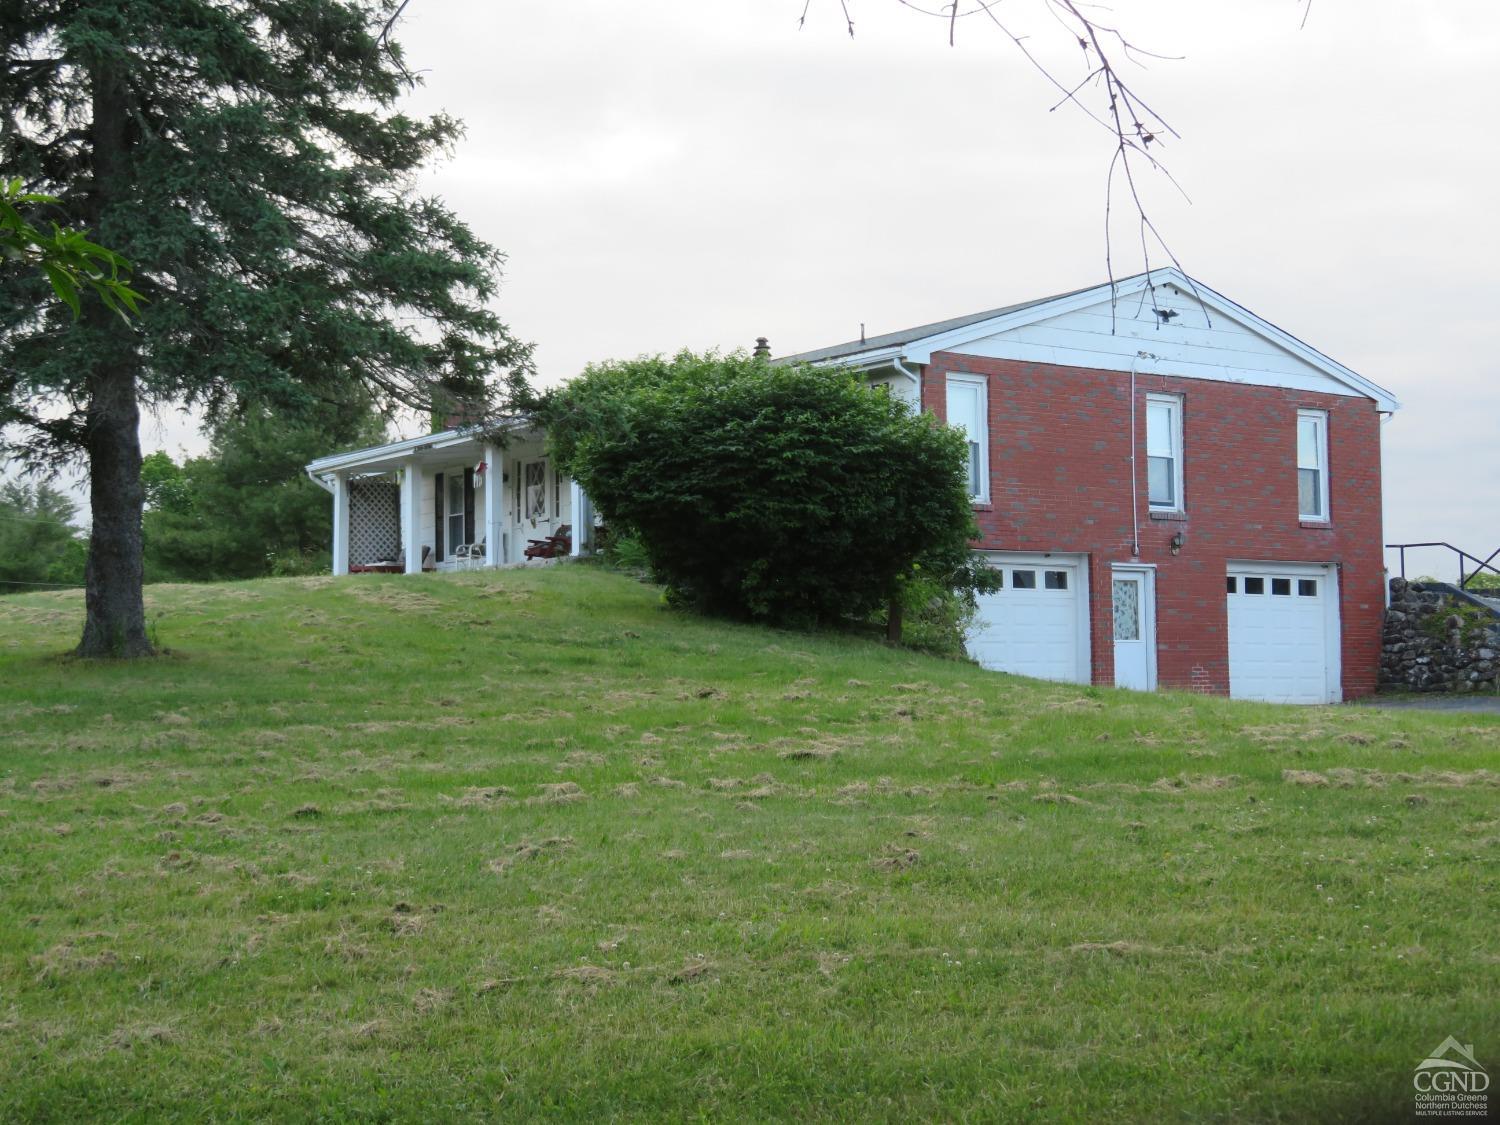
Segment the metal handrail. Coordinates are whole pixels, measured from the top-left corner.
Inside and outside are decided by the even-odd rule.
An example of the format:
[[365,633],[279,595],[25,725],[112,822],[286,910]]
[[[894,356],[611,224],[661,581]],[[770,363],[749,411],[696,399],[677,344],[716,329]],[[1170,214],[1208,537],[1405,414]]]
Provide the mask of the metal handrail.
[[[1469,581],[1479,574],[1481,570],[1488,570],[1500,577],[1500,568],[1490,564],[1500,555],[1499,547],[1487,558],[1481,559],[1449,543],[1440,541],[1436,542],[1404,543],[1389,543],[1384,545],[1388,549],[1397,549],[1399,553],[1400,567],[1400,577],[1406,578],[1405,551],[1409,548],[1429,548],[1436,547],[1449,549],[1459,556],[1459,588],[1466,589]],[[1473,570],[1465,573],[1465,560],[1469,560],[1477,564]]]

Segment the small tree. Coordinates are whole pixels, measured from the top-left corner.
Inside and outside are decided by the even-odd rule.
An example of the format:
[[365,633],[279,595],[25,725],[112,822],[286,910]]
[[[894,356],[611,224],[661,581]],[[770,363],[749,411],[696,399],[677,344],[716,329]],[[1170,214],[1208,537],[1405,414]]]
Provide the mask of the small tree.
[[78,585],[82,582],[86,550],[84,541],[73,524],[75,506],[64,493],[41,482],[31,486],[9,481],[0,487],[0,594],[24,592],[39,586]]
[[639,535],[654,573],[677,600],[709,612],[797,625],[862,621],[889,606],[897,635],[904,592],[912,583],[982,585],[986,580],[970,566],[969,541],[977,534],[966,489],[962,436],[841,370],[778,366],[738,353],[727,356],[682,352],[670,361],[658,357],[594,366],[553,396],[543,409],[557,463],[583,485],[614,531]]
[[145,573],[148,581],[177,580],[197,581],[327,571],[332,530],[331,506],[326,492],[305,476],[304,466],[310,460],[334,450],[379,444],[384,440],[384,422],[374,411],[324,406],[277,414],[263,408],[247,409],[214,425],[210,453],[177,464],[163,451],[143,458]]

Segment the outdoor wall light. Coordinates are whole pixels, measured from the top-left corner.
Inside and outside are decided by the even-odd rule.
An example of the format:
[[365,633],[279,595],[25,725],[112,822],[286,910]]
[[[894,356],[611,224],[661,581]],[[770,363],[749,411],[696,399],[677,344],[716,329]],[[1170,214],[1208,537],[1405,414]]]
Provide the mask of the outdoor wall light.
[[1177,531],[1171,538],[1169,542],[1170,551],[1173,556],[1177,556],[1184,545],[1184,536],[1181,531]]

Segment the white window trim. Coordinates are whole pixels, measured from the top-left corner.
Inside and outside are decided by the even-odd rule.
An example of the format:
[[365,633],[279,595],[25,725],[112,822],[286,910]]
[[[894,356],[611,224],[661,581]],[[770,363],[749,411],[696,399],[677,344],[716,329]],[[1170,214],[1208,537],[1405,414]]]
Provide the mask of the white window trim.
[[[945,391],[955,384],[977,387],[978,393],[978,422],[980,430],[979,434],[968,434],[969,440],[978,442],[980,454],[978,492],[971,495],[971,502],[978,504],[990,503],[990,462],[987,389],[988,379],[984,376],[948,374],[946,378]],[[947,407],[945,398],[945,412]],[[953,424],[950,417],[949,424]]]
[[[1173,487],[1175,502],[1170,504],[1150,502],[1149,509],[1154,512],[1180,513],[1185,511],[1183,433],[1183,401],[1180,395],[1153,393],[1147,393],[1146,400],[1148,407],[1152,405],[1164,406],[1169,408],[1171,436],[1173,451]],[[1149,498],[1149,421],[1143,439],[1146,443],[1145,453],[1148,467],[1147,494]]]
[[[443,512],[446,559],[451,561],[455,558],[457,549],[463,542],[464,513],[463,504],[463,492],[464,466],[450,466],[444,470],[445,474],[443,504]],[[455,481],[459,497],[459,506],[455,511],[451,504],[455,487]],[[456,538],[453,533],[454,520],[458,521],[459,533]]]
[[1317,425],[1317,445],[1320,513],[1309,513],[1301,511],[1300,471],[1303,467],[1300,461],[1300,432],[1295,433],[1294,457],[1295,467],[1299,475],[1297,481],[1299,519],[1312,522],[1331,523],[1329,476],[1330,472],[1328,450],[1328,411],[1313,409],[1298,409],[1297,414],[1299,432],[1302,419],[1313,420]]

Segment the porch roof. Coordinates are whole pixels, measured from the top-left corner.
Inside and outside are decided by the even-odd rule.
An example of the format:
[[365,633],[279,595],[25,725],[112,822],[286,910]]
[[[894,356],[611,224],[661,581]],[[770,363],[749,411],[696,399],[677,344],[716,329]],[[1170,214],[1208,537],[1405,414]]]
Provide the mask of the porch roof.
[[482,433],[470,428],[448,430],[382,445],[316,459],[306,466],[306,472],[318,478],[337,472],[372,473],[390,471],[412,463],[442,463],[480,457],[486,443],[486,433],[502,432],[514,437],[540,436],[543,430],[530,418],[517,418],[504,421]]

